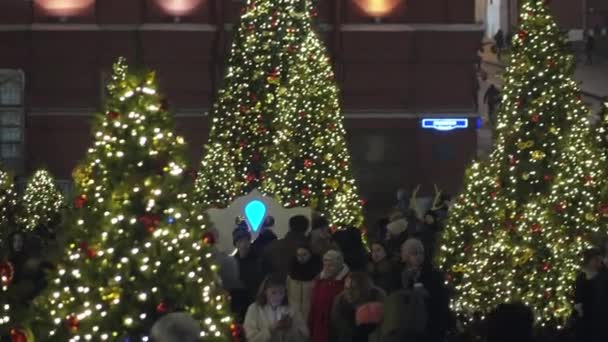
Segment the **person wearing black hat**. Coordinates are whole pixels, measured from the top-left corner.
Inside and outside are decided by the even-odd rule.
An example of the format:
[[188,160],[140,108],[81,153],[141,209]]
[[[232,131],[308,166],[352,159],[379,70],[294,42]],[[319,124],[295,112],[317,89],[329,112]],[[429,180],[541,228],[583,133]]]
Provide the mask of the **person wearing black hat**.
[[234,257],[238,265],[239,274],[239,278],[243,286],[243,289],[236,289],[231,292],[232,302],[231,300],[232,309],[236,316],[238,322],[242,322],[244,318],[247,309],[255,298],[258,289],[263,277],[260,260],[251,247],[251,234],[245,226],[240,225],[232,232],[233,243],[237,250]]
[[252,248],[254,252],[258,255],[262,255],[265,248],[267,246],[272,242],[278,239],[276,234],[272,230],[275,224],[275,219],[271,216],[267,216],[263,222],[262,229],[258,236],[252,244]]

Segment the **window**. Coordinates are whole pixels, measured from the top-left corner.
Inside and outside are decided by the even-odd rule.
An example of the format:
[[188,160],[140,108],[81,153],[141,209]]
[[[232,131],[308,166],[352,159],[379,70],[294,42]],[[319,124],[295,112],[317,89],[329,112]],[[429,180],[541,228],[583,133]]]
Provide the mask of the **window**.
[[18,173],[23,170],[24,160],[24,77],[23,71],[15,70],[0,69],[0,162],[6,167]]

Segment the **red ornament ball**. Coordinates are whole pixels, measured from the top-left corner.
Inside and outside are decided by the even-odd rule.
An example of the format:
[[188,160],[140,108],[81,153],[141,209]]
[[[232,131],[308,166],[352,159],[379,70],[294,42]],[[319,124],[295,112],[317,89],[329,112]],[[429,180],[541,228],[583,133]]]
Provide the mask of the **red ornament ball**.
[[9,285],[11,284],[14,277],[14,267],[11,262],[5,261],[7,262],[0,262],[0,280],[3,285]]
[[540,224],[536,223],[531,226],[531,228],[532,232],[536,233],[540,233],[542,230],[542,228]]
[[253,173],[248,173],[246,177],[247,178],[245,178],[248,183],[253,182],[256,178],[255,174]]
[[89,248],[86,252],[87,256],[89,259],[93,259],[96,258],[98,253],[96,249],[94,248]]
[[554,210],[559,213],[563,212],[564,211],[566,207],[564,203],[558,203],[554,205]]
[[80,194],[82,195],[77,196],[74,201],[74,206],[76,209],[80,209],[83,208],[86,203],[87,199],[87,196],[84,194]]
[[109,118],[107,119],[113,120],[118,119],[120,117],[120,113],[114,111],[110,111],[105,115]]
[[202,241],[204,244],[209,245],[213,245],[216,243],[216,239],[215,235],[211,232],[205,232],[207,233],[203,234]]
[[540,115],[536,114],[533,114],[531,118],[531,121],[535,123],[538,123],[540,120]]
[[313,163],[314,162],[310,159],[306,159],[304,162],[304,166],[307,168],[308,168],[312,167]]
[[497,193],[498,192],[494,191],[490,193],[490,195],[492,198],[496,198],[497,197]]
[[302,188],[301,191],[302,195],[306,196],[306,197],[310,196],[311,191],[310,190],[308,187],[304,187],[306,188]]
[[162,314],[166,313],[168,310],[169,309],[166,303],[164,302],[160,302],[156,307],[156,312]]
[[544,180],[549,182],[553,180],[553,176],[554,175],[548,174],[544,176]]
[[79,322],[78,318],[74,315],[71,315],[66,321],[66,327],[67,329],[75,332],[76,331],[79,329]]
[[28,342],[26,332],[21,329],[12,328],[10,331],[11,342]]

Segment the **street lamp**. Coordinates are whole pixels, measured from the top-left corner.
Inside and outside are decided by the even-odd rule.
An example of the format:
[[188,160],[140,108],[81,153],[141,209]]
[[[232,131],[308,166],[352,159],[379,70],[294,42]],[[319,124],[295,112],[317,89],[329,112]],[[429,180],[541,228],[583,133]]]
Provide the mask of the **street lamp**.
[[193,12],[202,5],[204,0],[155,0],[156,4],[161,8],[168,14],[173,17],[174,22],[179,23],[183,17]]
[[391,13],[403,0],[355,0],[355,2],[360,9],[373,18],[375,22],[380,23],[383,17],[384,17]]
[[81,15],[91,9],[94,5],[95,0],[35,0],[34,2],[37,7],[41,9],[44,14],[53,17],[57,17],[62,22],[66,22],[71,17]]

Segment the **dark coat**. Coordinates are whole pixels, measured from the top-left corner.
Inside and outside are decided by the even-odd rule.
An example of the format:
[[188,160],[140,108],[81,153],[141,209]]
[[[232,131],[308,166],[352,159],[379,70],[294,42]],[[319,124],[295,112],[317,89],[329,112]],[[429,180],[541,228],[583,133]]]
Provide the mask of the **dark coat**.
[[443,274],[435,269],[427,263],[418,274],[406,284],[406,289],[410,290],[414,290],[414,283],[421,283],[428,294],[425,298],[426,309],[428,313],[428,320],[425,335],[425,340],[429,342],[443,342],[443,339],[450,328],[451,319],[449,305],[449,294],[447,289],[444,284],[444,278]]
[[300,234],[290,231],[286,235],[283,239],[275,240],[271,242],[265,247],[262,258],[264,271],[265,274],[275,273],[280,275],[286,279],[289,269],[290,263],[295,256],[298,246],[306,243],[307,239],[304,234]]
[[263,275],[260,260],[256,254],[251,250],[246,257],[241,257],[238,252],[234,257],[238,265],[239,278],[244,288],[236,289],[230,289],[231,299],[231,309],[237,316],[237,321],[242,321],[249,306],[255,299],[260,285],[263,279]]
[[606,317],[608,317],[608,269],[602,268],[596,276],[592,279],[586,279],[584,273],[577,278],[575,293],[575,302],[583,304],[583,316],[578,320],[577,333],[579,341],[597,342],[604,341],[608,341],[608,324],[606,324]]
[[367,267],[367,272],[375,285],[384,290],[388,295],[401,287],[401,279],[398,264],[388,257],[378,263],[370,261]]
[[361,305],[372,302],[383,302],[385,295],[384,290],[375,287],[370,289],[370,292],[367,294],[356,303],[351,303],[346,300],[344,292],[336,297],[332,310],[331,320],[330,339],[333,342],[340,342],[363,341],[367,339],[367,336],[360,336],[363,335],[368,335],[372,332],[365,329],[358,329],[355,319],[356,310]]
[[266,247],[271,243],[277,239],[276,234],[270,229],[264,229],[258,236],[252,244],[251,247],[254,252],[258,255],[262,255]]

